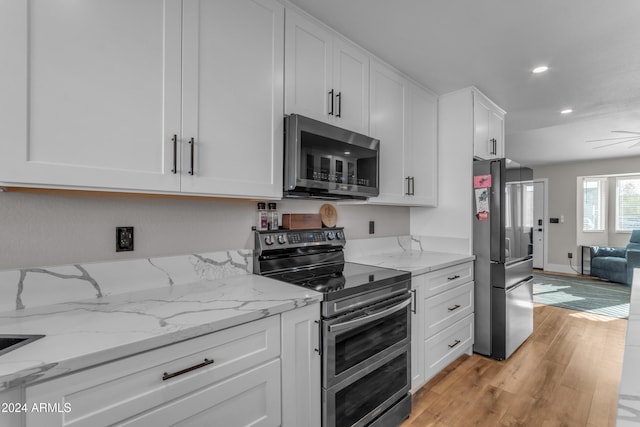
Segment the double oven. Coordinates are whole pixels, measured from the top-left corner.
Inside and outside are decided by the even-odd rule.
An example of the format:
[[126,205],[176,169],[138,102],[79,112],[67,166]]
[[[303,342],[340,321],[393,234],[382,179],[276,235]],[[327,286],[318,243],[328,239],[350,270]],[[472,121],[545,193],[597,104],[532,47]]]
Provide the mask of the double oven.
[[334,229],[256,231],[256,250],[254,258],[254,273],[263,275],[321,292],[323,296],[321,307],[321,332],[322,346],[318,349],[322,358],[322,427],[370,426],[398,426],[411,412],[410,393],[410,325],[412,302],[410,291],[410,273],[364,265],[344,262],[343,248],[345,243],[344,230]]

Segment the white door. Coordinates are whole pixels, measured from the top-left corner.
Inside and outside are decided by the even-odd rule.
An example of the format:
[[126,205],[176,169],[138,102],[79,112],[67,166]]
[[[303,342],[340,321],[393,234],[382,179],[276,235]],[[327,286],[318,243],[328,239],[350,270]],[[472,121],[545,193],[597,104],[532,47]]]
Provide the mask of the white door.
[[67,0],[27,1],[14,0],[0,2],[0,50],[3,58],[0,85],[0,114],[2,118],[3,140],[0,161],[0,181],[63,186],[102,187],[139,190],[179,190],[180,175],[173,172],[173,135],[180,134],[181,1],[130,0],[88,0],[71,2]]
[[541,181],[537,181],[533,183],[534,187],[534,199],[533,250],[533,267],[539,269],[544,269],[544,246],[545,210],[545,182]]
[[473,102],[474,132],[474,156],[483,159],[487,159],[495,157],[491,153],[490,147],[489,134],[490,116],[491,110],[489,104],[478,94],[474,92]]
[[335,92],[333,93],[334,111],[331,110],[330,102],[332,98],[330,95],[332,80],[333,61],[332,34],[320,26],[310,21],[289,9],[286,12],[286,28],[285,85],[286,97],[285,114],[299,114],[326,122],[334,120],[335,104]]
[[284,7],[275,0],[184,0],[183,101],[183,145],[182,192],[253,197],[279,198],[282,194],[282,176]]
[[394,71],[383,64],[372,60],[371,73],[371,136],[380,140],[380,196],[373,201],[377,202],[390,201],[402,202],[407,191],[406,177],[404,171],[404,157],[405,101],[407,88],[406,80]]
[[347,129],[364,134],[369,134],[369,71],[370,67],[368,54],[355,46],[337,37],[334,40],[334,71],[333,86],[335,94],[335,125]]
[[437,97],[426,90],[412,83],[409,83],[408,104],[406,109],[405,162],[405,170],[410,179],[410,195],[405,197],[407,205],[420,206],[437,206],[438,159],[437,148]]

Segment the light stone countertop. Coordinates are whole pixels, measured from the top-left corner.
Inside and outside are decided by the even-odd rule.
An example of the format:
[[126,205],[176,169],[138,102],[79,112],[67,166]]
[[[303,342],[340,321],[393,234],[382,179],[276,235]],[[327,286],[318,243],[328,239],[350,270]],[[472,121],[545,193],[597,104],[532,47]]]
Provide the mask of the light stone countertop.
[[360,256],[348,260],[352,262],[394,269],[408,271],[414,276],[423,274],[469,261],[473,261],[475,257],[471,255],[422,251],[416,250],[409,250],[402,252],[394,252],[386,254],[379,254]]
[[273,315],[321,301],[323,294],[257,275],[246,274],[212,280],[202,280],[187,284],[138,291],[83,300],[66,302],[0,313],[0,334],[45,334],[45,337],[0,356],[0,391],[37,380],[56,376],[194,337]]
[[468,241],[463,239],[436,237],[412,236],[391,237],[360,239],[349,241],[345,249],[346,261],[380,267],[408,271],[415,276],[466,262],[475,260],[475,256],[463,253],[469,246]]
[[640,269],[635,269],[630,301],[623,362],[621,378],[619,389],[618,400],[617,427],[630,426],[640,426],[640,315]]

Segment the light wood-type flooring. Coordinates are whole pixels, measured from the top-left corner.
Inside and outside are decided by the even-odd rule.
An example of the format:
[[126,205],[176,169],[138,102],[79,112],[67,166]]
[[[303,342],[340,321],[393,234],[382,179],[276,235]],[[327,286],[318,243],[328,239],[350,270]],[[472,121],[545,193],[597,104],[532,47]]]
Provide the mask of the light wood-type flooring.
[[430,381],[414,395],[412,415],[400,427],[433,426],[459,427],[478,426],[585,426],[594,427],[615,426],[618,392],[627,320],[619,319],[543,305],[536,305],[534,315],[534,334],[506,361],[496,361],[475,354],[462,356]]

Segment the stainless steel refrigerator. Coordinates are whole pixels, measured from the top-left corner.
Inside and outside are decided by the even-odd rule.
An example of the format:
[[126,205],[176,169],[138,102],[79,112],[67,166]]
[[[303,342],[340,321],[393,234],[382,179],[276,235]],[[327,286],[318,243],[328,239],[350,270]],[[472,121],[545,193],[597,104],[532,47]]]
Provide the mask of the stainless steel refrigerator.
[[474,161],[473,204],[473,246],[475,257],[475,335],[474,352],[500,360],[508,358],[533,332],[532,227],[533,216],[531,203],[527,203],[534,171],[506,158],[490,160]]

